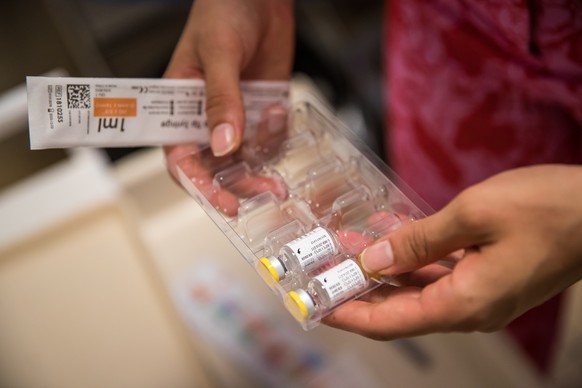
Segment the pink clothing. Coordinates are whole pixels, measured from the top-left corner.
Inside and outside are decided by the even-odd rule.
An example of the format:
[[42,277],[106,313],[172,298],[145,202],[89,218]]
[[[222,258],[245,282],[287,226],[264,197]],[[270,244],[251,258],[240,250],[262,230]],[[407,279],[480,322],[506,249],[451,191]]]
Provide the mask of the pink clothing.
[[[397,173],[435,209],[441,208],[463,189],[501,171],[521,166],[545,163],[582,163],[582,1],[566,0],[495,0],[481,1],[459,0],[390,0],[387,9],[388,27],[386,31],[387,105],[389,128],[386,148]],[[543,370],[547,369],[558,308],[558,298],[542,309],[544,316],[534,323],[525,316],[515,323],[525,320],[523,327],[516,327],[519,341]]]
[[540,53],[538,57],[529,52],[529,30],[530,16],[525,0],[503,1],[445,1],[391,0],[390,31],[387,54],[389,95],[387,100],[390,124],[389,148],[394,168],[432,206],[440,208],[465,187],[506,169],[538,163],[580,163],[582,155],[582,1],[540,1],[536,32]]

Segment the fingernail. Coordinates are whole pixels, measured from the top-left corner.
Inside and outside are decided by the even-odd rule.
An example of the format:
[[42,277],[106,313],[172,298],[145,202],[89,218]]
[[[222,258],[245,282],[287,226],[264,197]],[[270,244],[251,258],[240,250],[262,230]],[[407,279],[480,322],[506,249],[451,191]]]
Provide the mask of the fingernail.
[[231,124],[227,123],[223,123],[215,127],[212,133],[211,142],[211,146],[214,156],[223,156],[229,153],[236,147],[235,138],[235,133],[234,128]]
[[386,240],[372,245],[364,250],[360,256],[360,259],[362,266],[367,273],[375,273],[388,268],[393,264],[393,252],[390,243]]

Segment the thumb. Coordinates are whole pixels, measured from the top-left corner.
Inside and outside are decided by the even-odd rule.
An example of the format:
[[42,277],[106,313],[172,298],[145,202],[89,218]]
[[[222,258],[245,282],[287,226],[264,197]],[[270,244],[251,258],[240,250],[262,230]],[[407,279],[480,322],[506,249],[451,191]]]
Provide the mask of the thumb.
[[462,227],[453,215],[449,206],[429,217],[405,225],[394,232],[383,238],[363,251],[360,258],[363,267],[366,272],[381,275],[394,275],[415,270],[434,262],[458,250],[475,244],[474,237],[468,229]]
[[206,110],[208,126],[210,130],[210,143],[212,151],[215,156],[223,156],[234,152],[240,145],[244,128],[244,109],[240,87],[240,54],[236,54],[236,50],[216,50],[214,55],[210,55],[205,58],[204,73],[206,88]]

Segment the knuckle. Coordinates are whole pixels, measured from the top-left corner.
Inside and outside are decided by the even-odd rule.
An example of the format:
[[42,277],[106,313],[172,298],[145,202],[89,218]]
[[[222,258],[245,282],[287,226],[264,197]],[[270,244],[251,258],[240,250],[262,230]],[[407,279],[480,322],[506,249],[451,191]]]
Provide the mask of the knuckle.
[[474,188],[469,188],[460,194],[455,201],[456,211],[457,216],[456,221],[459,225],[459,227],[465,230],[477,231],[482,229],[489,221],[492,215],[493,208],[483,201],[481,197],[477,195]]
[[244,116],[244,112],[242,107],[242,103],[238,100],[236,96],[225,92],[214,92],[207,95],[206,115],[207,115],[208,128],[213,128],[224,122],[236,120],[236,117],[240,114]]
[[484,296],[476,290],[473,284],[463,279],[455,284],[454,304],[456,307],[456,325],[458,330],[465,332],[470,332],[478,330],[487,323],[491,316],[491,310],[490,305]]
[[488,332],[496,331],[504,327],[510,321],[516,310],[515,305],[508,299],[496,299],[489,293],[480,292],[473,282],[469,281],[462,281],[457,284],[455,299],[455,303],[457,306],[458,317],[457,321],[459,330],[467,332],[475,331]]
[[406,240],[406,249],[410,254],[410,264],[421,264],[425,262],[430,256],[429,248],[425,229],[420,227],[413,227],[411,230],[410,238]]
[[209,91],[206,97],[206,107],[207,113],[215,113],[218,111],[234,105],[238,105],[236,96],[226,91]]

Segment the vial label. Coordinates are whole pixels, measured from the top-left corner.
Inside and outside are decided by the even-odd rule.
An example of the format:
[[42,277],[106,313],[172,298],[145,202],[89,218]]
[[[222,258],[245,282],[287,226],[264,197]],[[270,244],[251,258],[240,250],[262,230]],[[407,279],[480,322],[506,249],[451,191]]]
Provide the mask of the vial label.
[[346,260],[318,276],[314,277],[314,281],[318,283],[321,287],[320,292],[324,292],[328,301],[332,305],[338,304],[346,300],[366,287],[366,278],[357,263],[352,260]]
[[317,228],[302,236],[288,243],[287,246],[291,250],[298,261],[299,266],[302,270],[309,271],[320,266],[321,261],[326,260],[335,253],[335,243],[330,233],[325,229],[321,227],[317,227]]

